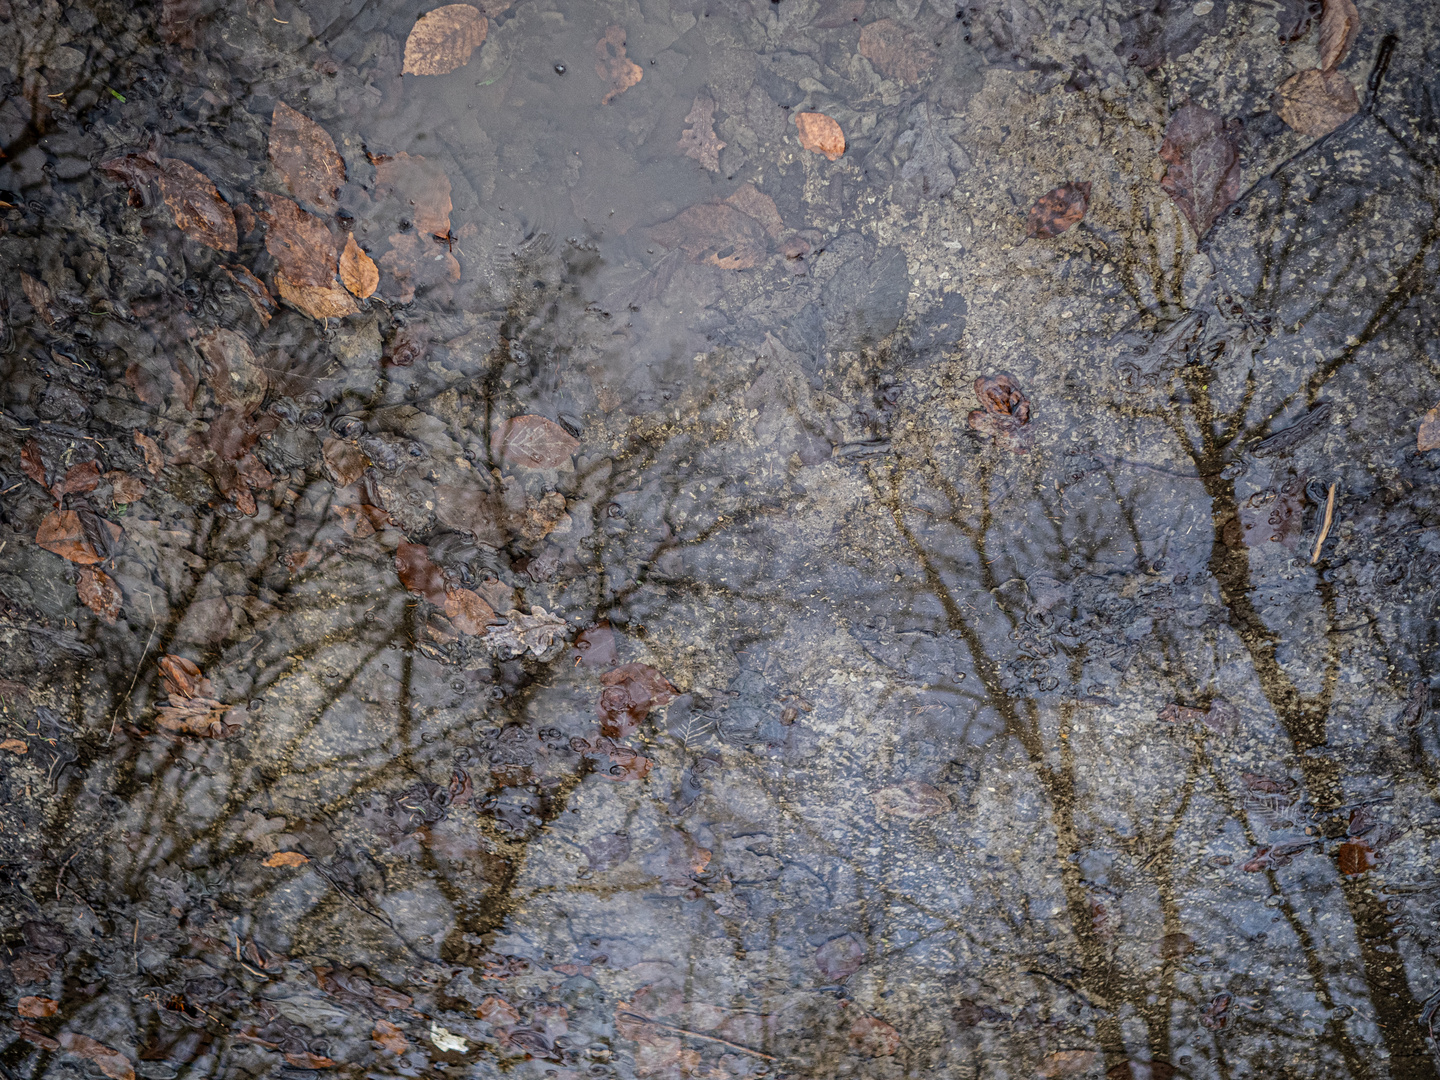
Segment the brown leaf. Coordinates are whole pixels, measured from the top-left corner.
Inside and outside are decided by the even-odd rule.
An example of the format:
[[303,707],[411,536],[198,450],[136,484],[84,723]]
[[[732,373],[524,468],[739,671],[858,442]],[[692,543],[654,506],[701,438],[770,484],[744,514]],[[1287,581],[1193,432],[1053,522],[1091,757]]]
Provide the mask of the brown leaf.
[[743,270],[753,268],[765,258],[768,252],[768,241],[763,225],[748,214],[727,203],[702,203],[687,208],[674,218],[652,228],[651,235],[655,241],[668,248],[681,250],[690,261],[712,265],[728,270]]
[[235,331],[223,328],[210,331],[195,339],[195,346],[202,358],[201,369],[217,403],[224,408],[233,408],[246,413],[255,411],[264,399],[268,386],[268,377],[260,365],[247,339]]
[[61,1048],[60,1043],[41,1032],[35,1025],[26,1020],[17,1020],[12,1022],[12,1027],[23,1038],[34,1045],[51,1052],[57,1051]]
[[597,75],[606,82],[609,88],[602,99],[602,104],[608,104],[643,78],[643,70],[627,58],[625,30],[620,26],[611,25],[595,47]]
[[[75,510],[53,511],[43,519],[36,533],[36,544],[76,564],[87,565],[101,562],[105,557],[97,549],[93,538],[87,536],[80,516]],[[111,543],[118,542],[122,532],[118,525],[103,519],[97,519],[108,534]]]
[[910,820],[916,820],[947,812],[951,805],[949,797],[931,785],[918,781],[910,780],[881,789],[869,795],[879,814]]
[[1426,452],[1440,448],[1440,403],[1425,414],[1420,424],[1417,436],[1417,452]]
[[[231,265],[223,267],[227,274],[240,290],[264,325],[268,325],[276,310],[276,304],[265,285],[246,268],[239,265]],[[247,213],[254,214],[241,204]]]
[[828,941],[817,950],[814,958],[816,967],[822,976],[832,982],[843,982],[860,969],[865,957],[865,950],[863,945],[854,935],[846,934]]
[[1132,1060],[1120,1062],[1106,1071],[1106,1080],[1172,1080],[1176,1073],[1174,1066],[1161,1059],[1152,1059],[1148,1061]]
[[499,423],[492,432],[491,449],[498,456],[510,463],[528,469],[553,469],[568,464],[581,443],[563,428],[547,418],[536,415],[521,415]]
[[823,154],[832,162],[844,154],[846,145],[844,135],[838,123],[832,118],[825,114],[817,112],[802,112],[797,115],[796,121],[800,142],[804,148],[813,152]]
[[397,548],[394,561],[396,570],[401,583],[407,590],[421,596],[438,606],[443,607],[446,602],[446,589],[443,571],[430,559],[426,545],[401,542]]
[[907,83],[914,83],[935,63],[937,56],[919,35],[890,19],[880,19],[863,27],[859,39],[859,52],[886,76]]
[[1104,1060],[1104,1054],[1098,1050],[1076,1049],[1054,1051],[1044,1057],[1037,1069],[1037,1075],[1046,1078],[1061,1078],[1087,1073]]
[[158,179],[162,196],[178,228],[193,240],[220,251],[236,251],[238,246],[236,226],[233,213],[216,188],[205,175],[179,159],[166,158],[161,160]]
[[1341,874],[1347,876],[1357,876],[1365,873],[1374,868],[1376,861],[1374,851],[1368,842],[1362,840],[1349,840],[1339,846],[1338,853],[1338,867]]
[[375,263],[357,244],[351,231],[339,260],[339,275],[342,283],[357,299],[366,299],[374,293],[379,283],[379,270]]
[[36,996],[25,996],[20,998],[17,1007],[18,1014],[23,1017],[34,1018],[43,1018],[55,1015],[58,1010],[59,1004],[57,1000]]
[[24,445],[21,452],[21,469],[26,476],[43,487],[48,487],[46,477],[41,448],[36,440],[30,439]]
[[393,155],[376,157],[373,161],[376,171],[375,198],[387,200],[395,206],[398,220],[401,216],[413,223],[413,228],[391,234],[387,239],[391,249],[379,259],[379,266],[393,277],[397,288],[387,287],[387,293],[403,303],[412,302],[417,288],[461,279],[460,266],[449,249],[449,240],[442,244],[437,238],[450,237],[451,182],[440,163],[422,156],[401,152]]
[[104,478],[112,485],[112,501],[117,504],[125,505],[140,501],[146,493],[147,487],[141,479],[123,471],[113,470],[104,474]]
[[0,750],[4,750],[17,755],[22,755],[28,752],[28,745],[22,740],[15,738],[9,738],[0,743]]
[[230,707],[223,703],[209,698],[195,697],[178,701],[172,697],[170,704],[158,706],[156,712],[156,721],[164,729],[179,733],[211,737],[226,737],[239,727],[225,724],[224,718]]
[[92,459],[72,466],[65,475],[53,488],[52,492],[57,498],[68,494],[84,494],[94,490],[99,485],[100,471],[98,463]]
[[419,16],[406,41],[402,74],[443,75],[462,67],[468,62],[474,50],[484,42],[488,27],[487,20],[477,8],[467,4],[449,4]]
[[310,204],[323,213],[333,211],[338,205],[338,194],[345,181],[345,167],[332,138],[322,126],[281,101],[274,108],[268,148],[270,160],[281,175],[290,193],[297,201]]
[[467,635],[481,635],[492,622],[498,621],[492,608],[477,593],[465,588],[447,589],[444,605],[444,612],[458,631]]
[[203,675],[199,666],[189,659],[173,654],[165,654],[157,664],[165,690],[170,697],[182,700],[197,696],[210,697],[214,692],[208,680]]
[[293,1066],[300,1069],[320,1069],[333,1067],[335,1063],[332,1059],[306,1051],[297,1051],[295,1052],[286,1052],[284,1056],[286,1061]]
[[746,182],[724,201],[759,222],[771,238],[777,239],[785,232],[785,226],[774,200],[760,191],[753,184]]
[[1297,73],[1279,87],[1277,113],[1286,124],[1302,134],[1318,137],[1329,134],[1359,111],[1359,101],[1354,87],[1345,76],[1330,70],[1308,69]]
[[102,571],[91,567],[83,567],[79,572],[77,591],[80,600],[107,623],[113,625],[118,617],[122,600],[122,595],[118,587],[110,577]]
[[28,302],[47,327],[54,328],[57,321],[51,307],[53,300],[53,293],[46,283],[22,271],[20,275],[22,290]]
[[371,1037],[385,1050],[398,1056],[406,1053],[409,1048],[409,1042],[401,1028],[389,1021],[383,1019],[376,1022]]
[[299,852],[291,851],[283,851],[271,854],[262,861],[262,865],[269,868],[284,868],[300,866],[306,864],[310,861],[309,857]]
[[484,998],[475,1011],[475,1015],[480,1019],[497,1027],[507,1027],[517,1025],[520,1020],[520,1015],[513,1005],[501,997],[491,995]]
[[337,438],[327,438],[322,445],[322,456],[328,471],[337,486],[344,487],[354,483],[359,480],[370,463],[368,458],[356,445]]
[[1041,197],[1029,211],[1027,223],[1027,236],[1033,238],[1050,238],[1060,235],[1082,220],[1087,210],[1092,186],[1090,182],[1072,182],[1055,188]]
[[164,466],[164,457],[158,443],[151,437],[137,430],[133,435],[134,442],[142,450],[147,470],[154,477],[158,477]]
[[1215,221],[1238,197],[1240,176],[1239,155],[1235,140],[1236,123],[1225,124],[1218,114],[1199,106],[1187,105],[1177,110],[1168,123],[1159,156],[1168,166],[1161,185],[1200,236],[1204,235]]
[[1322,69],[1332,71],[1344,60],[1359,33],[1360,19],[1358,10],[1353,0],[1325,0],[1320,23],[1319,55]]
[[848,1040],[852,1051],[867,1057],[882,1057],[894,1055],[900,1047],[900,1038],[896,1029],[887,1023],[873,1016],[862,1015],[857,1017],[850,1026],[848,1033]]
[[262,193],[270,209],[260,213],[267,225],[266,248],[279,265],[275,275],[276,286],[282,299],[316,320],[355,314],[359,310],[350,294],[339,284],[336,246],[334,238],[325,223],[288,199],[268,193]]
[[693,158],[708,170],[719,171],[719,153],[727,144],[719,139],[713,129],[713,116],[716,105],[712,98],[697,96],[685,121],[690,127],[682,132],[678,145],[684,155]]
[[1031,442],[1028,426],[1030,418],[1030,404],[1013,377],[1006,373],[978,378],[973,386],[983,408],[967,415],[967,425],[976,432],[993,437],[998,445],[1017,453],[1026,453]]
[[70,1032],[62,1032],[59,1036],[59,1041],[62,1047],[71,1054],[90,1060],[111,1080],[134,1080],[135,1076],[134,1069],[126,1056],[86,1036]]

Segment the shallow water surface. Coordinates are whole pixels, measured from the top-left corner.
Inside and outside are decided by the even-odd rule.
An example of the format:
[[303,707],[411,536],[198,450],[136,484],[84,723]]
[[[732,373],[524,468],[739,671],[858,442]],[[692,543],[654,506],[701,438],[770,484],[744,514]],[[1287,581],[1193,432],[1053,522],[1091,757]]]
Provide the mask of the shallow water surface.
[[1440,624],[1440,22],[1422,0],[1224,0],[1132,6],[1107,0],[487,0],[435,8],[409,0],[0,1],[0,904],[3,1080],[44,1077],[748,1077],[1433,1078],[1440,1074],[1440,729]]

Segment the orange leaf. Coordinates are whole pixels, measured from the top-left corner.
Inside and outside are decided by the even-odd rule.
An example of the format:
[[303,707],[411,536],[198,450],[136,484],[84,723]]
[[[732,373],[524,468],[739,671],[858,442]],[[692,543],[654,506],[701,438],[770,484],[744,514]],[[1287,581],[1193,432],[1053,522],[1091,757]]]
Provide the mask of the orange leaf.
[[376,1024],[372,1033],[372,1038],[380,1044],[382,1048],[396,1055],[401,1055],[407,1052],[409,1048],[409,1042],[402,1030],[396,1025],[386,1020],[379,1020]]
[[22,740],[14,738],[9,738],[0,743],[0,750],[8,751],[17,755],[22,755],[28,752],[28,745]]
[[113,625],[118,617],[122,600],[122,594],[114,581],[101,570],[89,566],[80,568],[77,591],[80,600],[107,623]]
[[491,449],[509,462],[530,469],[545,469],[556,468],[569,463],[580,443],[562,427],[544,417],[536,415],[521,415],[502,422],[495,427],[491,440]]
[[609,104],[617,97],[642,79],[644,70],[627,58],[625,30],[619,26],[610,26],[596,45],[596,74],[609,85],[609,89],[602,99],[602,104]]
[[826,114],[815,112],[805,112],[797,115],[796,120],[800,141],[803,147],[813,152],[824,154],[832,163],[844,154],[846,145],[844,135],[838,123]]
[[1417,436],[1417,451],[1426,452],[1440,448],[1440,404],[1438,404],[1426,413],[1421,422]]
[[441,75],[449,73],[467,64],[471,55],[485,40],[489,23],[479,10],[469,4],[448,4],[419,16],[406,41],[402,74]]
[[70,1032],[62,1032],[59,1037],[59,1041],[63,1048],[70,1053],[94,1062],[106,1076],[114,1080],[134,1080],[135,1074],[129,1059],[124,1055],[86,1036]]
[[20,997],[17,1007],[18,1014],[23,1017],[40,1018],[53,1016],[57,1012],[59,1003],[53,999],[35,996]]
[[357,244],[351,232],[339,260],[339,274],[343,285],[357,298],[366,299],[374,293],[379,283],[379,272],[375,263]]
[[135,444],[143,451],[147,471],[154,477],[158,477],[164,465],[164,456],[157,442],[151,437],[137,430],[133,436]]
[[286,851],[272,854],[262,861],[262,865],[271,868],[293,867],[303,865],[311,860],[300,852]]
[[488,603],[476,593],[468,589],[456,588],[447,591],[444,607],[445,614],[462,634],[479,635],[484,633],[486,629],[496,618],[495,613]]
[[1373,849],[1364,840],[1350,840],[1340,845],[1338,853],[1338,867],[1343,876],[1356,876],[1366,873],[1376,865]]
[[290,193],[299,201],[309,203],[321,211],[332,211],[338,204],[337,196],[345,180],[345,166],[329,133],[318,123],[282,102],[277,102],[273,112],[268,151],[270,159],[282,176]]
[[[79,514],[75,511],[55,511],[44,517],[37,531],[36,544],[80,565],[87,565],[101,562],[104,558],[85,534]],[[97,519],[110,534],[112,541],[118,541],[121,531],[113,522]]]

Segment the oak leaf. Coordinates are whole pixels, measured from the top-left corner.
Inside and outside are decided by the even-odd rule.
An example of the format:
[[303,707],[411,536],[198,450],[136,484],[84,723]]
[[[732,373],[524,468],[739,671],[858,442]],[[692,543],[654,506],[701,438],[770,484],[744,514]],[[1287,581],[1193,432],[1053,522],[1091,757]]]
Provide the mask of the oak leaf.
[[597,75],[608,84],[608,89],[602,100],[602,104],[608,104],[643,78],[643,69],[627,58],[625,30],[616,24],[608,27],[604,36],[598,41],[595,49]]
[[1329,134],[1359,111],[1359,101],[1353,84],[1344,76],[1332,70],[1306,69],[1286,80],[1277,91],[1279,102],[1276,111],[1285,123],[1302,134],[1319,137]]
[[318,123],[280,101],[273,110],[268,149],[270,160],[282,177],[291,195],[298,201],[310,204],[322,212],[332,212],[338,205],[338,194],[345,181],[345,166],[329,133]]
[[1358,10],[1353,0],[1325,0],[1320,23],[1319,51],[1322,70],[1332,71],[1344,60],[1359,33],[1360,19]]
[[797,115],[796,121],[800,142],[804,148],[813,152],[823,154],[832,162],[842,156],[846,147],[843,131],[837,121],[825,114],[817,112],[802,112]]
[[505,612],[503,625],[488,627],[482,639],[491,652],[506,659],[522,655],[527,652],[542,660],[550,659],[563,645],[563,637],[568,628],[562,617],[548,613],[542,606],[532,606],[531,614],[527,615],[515,609]]
[[309,857],[299,852],[291,851],[275,852],[262,860],[262,865],[269,868],[284,868],[300,866],[306,864],[310,861]]
[[951,806],[949,797],[931,785],[918,781],[912,780],[883,788],[871,794],[871,799],[877,812],[883,815],[909,820],[917,820],[947,812]]
[[713,116],[716,106],[712,98],[697,96],[685,121],[690,127],[682,132],[678,145],[684,155],[693,158],[708,170],[719,171],[719,153],[727,144],[719,139],[713,128]]
[[123,596],[116,584],[104,571],[87,566],[80,569],[77,585],[77,592],[80,600],[107,623],[113,625],[118,617]]
[[204,677],[199,666],[187,658],[172,654],[165,654],[159,661],[157,666],[168,697],[182,699],[197,696],[210,697],[213,693],[213,689],[208,679]]
[[402,74],[441,75],[450,73],[468,63],[473,51],[483,44],[489,27],[485,16],[476,8],[468,4],[448,4],[419,16],[406,41]]
[[339,260],[339,273],[342,284],[358,299],[366,299],[374,293],[379,283],[379,273],[378,268],[371,258],[358,246],[351,231]]
[[1235,137],[1238,123],[1225,123],[1218,114],[1197,105],[1185,105],[1175,112],[1167,125],[1159,156],[1168,166],[1161,185],[1193,227],[1198,236],[1203,236],[1218,217],[1238,198],[1240,177],[1239,155]]
[[520,415],[497,424],[491,435],[491,450],[507,462],[528,469],[554,469],[568,464],[581,443],[562,427],[549,419],[536,415]]
[[1047,239],[1060,235],[1082,220],[1087,210],[1092,186],[1090,182],[1072,182],[1057,187],[1039,198],[1029,212],[1027,223],[1027,237]]

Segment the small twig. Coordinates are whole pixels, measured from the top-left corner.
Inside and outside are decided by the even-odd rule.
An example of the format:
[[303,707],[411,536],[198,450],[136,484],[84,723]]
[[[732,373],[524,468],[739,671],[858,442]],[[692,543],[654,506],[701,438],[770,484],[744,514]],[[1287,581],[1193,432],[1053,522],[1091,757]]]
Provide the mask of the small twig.
[[777,1062],[778,1058],[721,1038],[697,1032],[650,1018],[634,1012],[621,1011],[619,1015],[669,1030],[685,1036],[719,1044],[748,1055],[772,1062]]
[[1333,514],[1338,481],[1330,483],[1323,523],[1314,548],[1311,563],[1314,564],[1318,562],[1324,542],[1327,537],[1333,522]]
[[63,878],[70,864],[79,854],[79,846],[76,851],[68,858],[62,866],[57,876],[55,892],[57,902],[60,898],[60,891]]
[[151,594],[147,592],[146,597],[152,619],[152,628],[145,647],[135,669],[131,683],[124,696],[112,715],[112,723],[106,740],[107,745],[113,736],[118,719],[118,713],[128,702],[144,663],[145,658],[152,643],[157,627],[155,621]]

